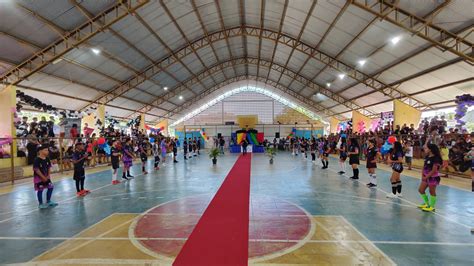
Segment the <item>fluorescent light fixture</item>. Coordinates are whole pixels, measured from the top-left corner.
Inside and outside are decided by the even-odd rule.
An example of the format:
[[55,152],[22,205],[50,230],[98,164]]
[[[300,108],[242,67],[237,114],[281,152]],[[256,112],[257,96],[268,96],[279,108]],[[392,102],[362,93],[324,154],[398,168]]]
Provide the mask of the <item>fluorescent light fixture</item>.
[[91,48],[91,51],[95,54],[97,55],[100,54],[101,51],[99,49],[95,48]]
[[396,36],[394,37],[389,41],[394,45],[396,45],[401,39],[401,37],[400,36]]
[[183,96],[181,94],[179,97],[180,100],[183,100]]
[[326,82],[326,87],[328,87],[328,89],[331,85],[332,84],[328,82],[327,84]]
[[53,65],[58,63],[62,61],[62,58],[59,58],[55,60],[52,62]]
[[162,88],[166,91],[168,90],[168,87],[166,87]]
[[339,79],[342,79],[340,80],[345,79],[343,78],[347,75],[343,73],[342,73],[338,75]]
[[366,59],[361,59],[363,60],[359,60],[358,63],[360,66],[364,66],[367,61]]

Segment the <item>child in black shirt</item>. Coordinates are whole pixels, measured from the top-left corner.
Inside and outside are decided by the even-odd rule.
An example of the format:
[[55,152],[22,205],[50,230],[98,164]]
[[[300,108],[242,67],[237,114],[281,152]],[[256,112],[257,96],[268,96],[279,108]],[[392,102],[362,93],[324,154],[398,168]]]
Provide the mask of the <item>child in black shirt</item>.
[[80,197],[86,195],[91,192],[90,191],[84,189],[85,177],[85,168],[84,164],[86,159],[88,158],[88,154],[85,152],[83,143],[79,142],[75,144],[75,149],[72,160],[74,167],[74,171],[73,178],[75,181],[76,188],[77,192],[76,195]]
[[120,167],[119,160],[120,154],[119,143],[118,141],[114,141],[113,143],[110,151],[111,161],[113,171],[112,180],[112,184],[115,185],[121,183],[118,179],[117,181],[117,169],[121,168]]

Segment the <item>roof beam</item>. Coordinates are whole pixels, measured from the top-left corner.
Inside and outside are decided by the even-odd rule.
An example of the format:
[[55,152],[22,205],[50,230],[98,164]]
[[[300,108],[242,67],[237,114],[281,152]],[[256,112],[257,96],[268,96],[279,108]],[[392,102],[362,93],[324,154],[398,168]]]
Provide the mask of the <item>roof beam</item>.
[[[264,27],[265,13],[265,6],[266,2],[265,0],[261,0],[260,11],[260,27],[261,33]],[[260,35],[258,39],[259,39],[258,50],[258,61],[260,62],[261,53],[262,41],[261,35]],[[259,76],[260,66],[259,62],[257,65],[257,76]]]
[[[239,0],[239,11],[240,15],[239,16],[240,26],[243,27],[246,25],[245,10],[245,0]],[[248,56],[247,37],[246,35],[242,35],[242,43],[244,51],[244,57],[246,57]],[[248,65],[245,65],[245,75],[247,75],[249,74],[248,69]]]
[[301,41],[297,42],[293,37],[280,32],[276,32],[268,29],[261,30],[258,28],[247,26],[243,28],[239,26],[211,33],[206,38],[205,36],[191,43],[193,48],[186,46],[179,49],[173,52],[174,56],[167,57],[148,67],[138,75],[124,82],[118,89],[109,91],[109,98],[103,98],[102,102],[110,101],[111,98],[120,96],[120,95],[144,81],[144,77],[150,77],[159,73],[163,68],[175,63],[179,59],[204,47],[210,45],[209,40],[213,42],[224,40],[230,37],[237,37],[244,34],[255,37],[259,37],[277,42],[279,44],[294,47],[299,51],[307,55],[313,55],[314,59],[326,64],[330,64],[330,67],[345,73],[349,76],[382,93],[394,99],[397,98],[410,99],[405,101],[418,108],[427,106],[427,104],[412,98],[406,94],[390,86],[372,76],[366,74],[328,55],[309,46]]
[[[153,60],[124,37],[112,28],[110,27],[109,32],[123,42],[129,47],[131,48],[139,54],[144,58],[152,63],[153,63]],[[69,0],[86,18],[92,21],[93,15],[86,9],[75,0]],[[114,61],[114,62],[118,62],[121,66],[123,66],[134,73],[138,75],[139,71],[127,64],[124,63],[105,51],[104,54],[107,58]],[[133,88],[151,96],[154,97],[157,95],[154,95],[137,87]],[[162,86],[153,79],[149,78],[147,80],[151,82],[160,87]],[[122,81],[115,79],[113,79],[117,85],[121,85]],[[99,20],[96,24],[103,25]],[[169,102],[173,105],[175,103]],[[163,109],[162,107],[158,109]]]
[[[66,34],[67,31],[54,23],[33,11],[26,7],[16,2],[16,6],[28,13],[32,15],[39,20],[44,23],[55,33],[60,37]],[[95,73],[105,77],[117,83],[122,83],[116,79],[97,70],[86,66],[64,56],[59,59],[61,59],[68,63],[73,64],[79,67]],[[108,59],[113,61],[117,63],[128,70],[137,74],[139,72],[128,64],[110,54],[107,50],[101,48],[101,55]],[[42,49],[40,46],[11,35],[7,33],[2,33],[14,39],[18,42],[27,46],[30,48],[34,48],[33,53],[37,51]],[[87,17],[90,22],[95,17],[84,8],[78,4],[73,0],[69,1],[83,14]],[[125,39],[117,33],[111,28],[109,28],[109,31],[121,39]],[[138,88],[134,88],[137,90],[150,96],[154,97],[154,95]],[[91,48],[94,48],[87,42],[85,42],[81,45]],[[156,85],[160,86],[157,82],[153,80],[148,80]],[[132,49],[138,50],[135,46],[131,46]],[[98,25],[103,25],[100,21]],[[101,95],[105,92],[101,91]]]
[[[129,12],[135,11],[149,2],[149,0],[134,0],[126,2],[118,1],[111,7],[101,12],[90,21],[84,23],[80,26],[72,30],[68,33],[58,40],[52,43],[23,62],[7,72],[0,77],[0,83],[4,84],[7,83],[14,85],[18,85],[22,81],[39,71],[57,59],[58,59],[79,45],[83,43],[102,31],[108,28],[118,21],[129,15]],[[100,21],[104,22],[104,25],[99,27],[94,21]]]
[[[469,78],[453,82],[445,84],[427,89],[413,93],[409,94],[412,97],[421,94],[438,90],[452,86],[474,81],[474,78],[470,77],[472,78]],[[362,108],[367,108],[375,106],[381,104],[393,101],[393,99],[388,99],[390,100],[386,100],[372,104],[362,106]],[[347,112],[346,110],[346,112],[342,112],[336,113],[336,115],[340,115]],[[422,108],[422,111],[427,109],[426,108]],[[328,109],[335,107],[334,105],[333,107],[329,107]],[[358,109],[354,109],[355,111],[360,110]],[[436,103],[434,104],[429,104],[432,105],[436,105]],[[432,109],[435,110],[436,108]]]
[[[398,60],[395,61],[384,67],[376,72],[371,75],[377,77],[379,76],[384,72],[408,60],[432,48],[436,46],[433,44],[428,44],[428,45],[409,54],[404,56]],[[359,83],[359,82],[355,83],[347,86],[340,90],[338,91],[341,93],[353,87]],[[460,34],[466,31],[472,27],[472,25],[469,25],[465,27],[456,32],[456,34]]]
[[[433,24],[429,21],[419,17],[407,11],[400,8],[394,4],[389,3],[389,1],[379,0],[374,4],[369,4],[368,0],[350,0],[351,4],[356,6],[379,17],[380,19],[385,20],[416,35],[437,46],[443,50],[449,51],[469,62],[474,62],[474,58],[470,55],[474,50],[473,44],[465,38]],[[386,9],[388,7],[387,11],[381,11]],[[445,39],[447,41],[439,41]]]
[[[274,61],[275,56],[278,44],[279,44],[278,41],[279,40],[282,33],[283,26],[285,18],[286,18],[286,14],[288,6],[288,0],[285,0],[283,11],[280,20],[280,22],[277,34],[277,37],[272,40],[276,43],[275,44],[270,61],[273,63]],[[260,31],[259,37],[261,38],[265,36],[263,36],[264,30],[260,29],[261,33]],[[268,81],[270,74],[271,70],[271,66],[270,65],[269,71],[266,77]]]
[[[460,62],[463,61],[460,57],[455,59],[451,60],[436,66],[427,69],[414,74],[398,80],[387,85],[388,86],[398,87],[399,86],[403,83],[408,81],[430,73],[436,71],[445,67],[447,67]],[[373,94],[377,92],[378,91],[370,91],[360,95],[358,95],[354,98],[359,98]],[[337,104],[327,108],[331,109],[335,107],[339,105],[340,104]],[[346,91],[347,90],[340,90],[339,93]],[[413,96],[415,94],[408,94],[409,96]]]
[[[181,58],[177,57],[173,50],[167,45],[164,41],[139,14],[135,12],[135,16],[138,20],[154,37],[168,52],[170,55],[172,57],[178,62],[193,76],[195,76],[195,75],[187,65],[182,62]],[[178,83],[182,84],[181,80],[178,79],[171,73],[168,74],[175,78],[178,82]],[[188,92],[189,91],[194,95],[196,95],[196,91],[195,93],[191,88],[188,88]],[[197,82],[204,88],[205,88],[204,83],[203,85],[201,81]],[[166,6],[162,4],[166,11]],[[173,20],[172,16],[170,19]]]
[[[91,100],[79,97],[59,93],[41,89],[29,86],[20,85],[16,85],[17,88],[44,93],[69,99],[74,100],[91,103]],[[121,106],[109,104],[104,105],[106,106],[123,110],[133,112],[134,114],[135,110]],[[160,118],[163,118],[163,116],[156,115],[154,114],[148,113],[148,115]]]
[[[306,26],[312,14],[317,3],[317,1],[312,1],[310,8],[306,16],[300,31],[296,39],[297,42],[299,42],[306,28]],[[295,50],[295,47],[293,47],[292,46],[291,51],[285,63],[284,67],[286,68]],[[282,73],[281,72],[277,81],[278,82],[280,82],[282,75]],[[289,84],[290,86],[293,81],[294,80],[293,78]]]
[[[190,46],[193,50],[193,48],[190,44],[190,42],[186,35],[179,24],[177,22],[175,18],[169,9],[166,5],[166,3],[162,0],[160,0],[160,3],[163,7],[166,13],[170,18],[172,22],[178,30],[188,46]],[[196,51],[193,51],[198,60],[204,68],[207,68],[206,65],[200,56]],[[217,83],[212,75],[211,78],[213,80],[214,84],[218,84]],[[169,51],[173,52],[167,45]],[[198,82],[202,85],[204,84],[200,81]],[[188,71],[190,70],[183,64]],[[193,74],[195,73],[191,72],[189,73]]]
[[[104,91],[100,89],[87,84],[85,84],[81,82],[68,79],[62,77],[47,73],[39,71],[40,74],[69,83],[74,84],[93,90],[103,95]],[[125,96],[120,96],[123,98],[130,101],[145,105],[148,103],[141,101]],[[0,63],[4,63],[10,65],[14,65],[14,63],[1,58],[0,59]],[[169,110],[156,106],[154,107],[157,108],[166,112],[169,112]],[[22,85],[15,85],[18,87],[26,87],[28,86]],[[87,100],[88,104],[94,102],[91,100]],[[55,92],[51,92],[52,95]],[[29,87],[32,88],[34,87]],[[41,89],[36,89],[39,90]]]
[[[337,59],[339,59],[342,54],[363,34],[376,20],[376,18],[375,18],[367,24],[350,42],[343,47],[335,57]],[[347,9],[349,5],[349,2],[346,2],[346,3],[337,15],[335,19],[332,23],[316,46],[318,50],[320,46],[327,35],[336,23]],[[320,74],[328,68],[328,65],[325,65],[324,67],[313,76],[311,80],[315,80]],[[301,67],[300,72],[307,63],[311,57],[308,57],[307,59]]]
[[[207,40],[210,44],[211,49],[216,60],[216,62],[219,62],[220,60],[219,56],[218,56],[213,43],[211,41],[209,37],[209,32],[208,32],[204,23],[201,15],[194,0],[191,1],[191,2],[193,9],[193,10],[198,18],[198,20],[204,33]],[[228,78],[225,72],[223,72],[225,79],[229,79]]]
[[[241,58],[220,62],[214,65],[206,71],[202,71],[197,75],[204,79],[207,75],[211,75],[226,68],[241,64],[254,65],[260,64],[261,66],[270,69],[268,70],[283,74],[300,82],[307,85],[312,89],[318,91],[322,94],[331,99],[338,102],[345,102],[345,105],[349,108],[360,108],[360,106],[353,102],[348,101],[344,98],[321,86],[307,79],[294,71],[280,64],[265,60],[261,58],[251,58],[249,57],[245,58]],[[170,99],[181,93],[184,89],[183,87],[177,86],[161,97],[166,99]],[[156,99],[152,104],[160,105],[164,99]],[[317,111],[323,112],[327,112],[327,108],[321,106]],[[137,112],[147,112],[150,107],[144,107],[146,108],[137,110]],[[372,115],[375,113],[363,110],[362,112],[367,115]],[[192,78],[184,82],[191,84],[195,82]],[[301,97],[306,99],[309,97],[296,93]],[[313,105],[318,103],[316,101],[311,101]],[[293,90],[287,88],[288,92]],[[195,98],[189,100],[193,102]],[[279,82],[275,80],[276,83],[280,84]]]
[[[226,27],[225,26],[222,13],[220,6],[219,0],[214,0],[214,4],[215,4],[219,19],[219,25],[220,23],[221,30],[225,32]],[[231,48],[228,36],[224,36],[225,38],[224,37],[226,44],[227,50],[231,59],[235,57],[234,56],[231,49],[230,50],[230,46]],[[234,75],[237,75],[237,71],[236,71],[235,67],[233,67]]]
[[[227,85],[238,81],[245,80],[253,80],[263,82],[261,83],[267,82],[267,84],[286,94],[296,98],[299,101],[309,106],[309,109],[313,109],[315,107],[312,101],[296,93],[295,91],[289,90],[283,85],[279,83],[272,79],[268,79],[263,77],[259,77],[251,75],[248,76],[244,75],[234,77],[206,90],[206,91],[197,96],[191,101],[185,103],[172,110],[176,112],[181,112],[195,103],[203,99],[209,95]],[[316,109],[316,113],[322,112]]]

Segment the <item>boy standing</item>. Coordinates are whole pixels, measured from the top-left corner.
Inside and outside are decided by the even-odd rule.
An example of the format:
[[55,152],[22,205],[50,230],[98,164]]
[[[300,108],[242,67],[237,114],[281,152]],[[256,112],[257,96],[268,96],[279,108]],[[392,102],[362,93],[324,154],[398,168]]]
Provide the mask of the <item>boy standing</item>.
[[84,189],[85,177],[85,161],[88,157],[88,154],[84,151],[84,147],[83,143],[79,142],[75,144],[75,149],[72,160],[74,166],[74,170],[73,179],[75,180],[76,190],[77,191],[76,195],[79,197],[84,196],[89,193],[90,193],[90,191]]
[[152,151],[154,158],[154,170],[159,170],[160,156],[159,158],[160,152],[160,148],[158,144],[156,139],[152,146]]
[[184,160],[187,160],[188,147],[188,143],[186,139],[187,138],[184,138],[183,145]]
[[413,154],[413,147],[410,141],[407,141],[405,144],[405,161],[408,167],[408,170],[411,170]]
[[110,153],[111,157],[112,168],[113,170],[112,183],[114,185],[121,183],[118,179],[117,181],[117,169],[121,168],[120,167],[119,162],[120,150],[118,147],[118,141],[114,141],[112,145]]
[[143,140],[139,147],[140,152],[140,156],[142,164],[142,173],[145,175],[149,173],[146,171],[146,167],[148,155],[149,144],[147,139],[143,139]]
[[[37,191],[37,197],[39,204],[39,209],[44,209],[50,207],[54,207],[59,205],[51,200],[54,185],[51,181],[50,172],[51,167],[51,163],[48,157],[49,151],[47,146],[43,145],[38,147],[37,150],[38,156],[34,160],[33,166],[34,178],[33,180],[34,182],[35,191]],[[43,202],[43,190],[47,188],[47,202],[45,205]]]

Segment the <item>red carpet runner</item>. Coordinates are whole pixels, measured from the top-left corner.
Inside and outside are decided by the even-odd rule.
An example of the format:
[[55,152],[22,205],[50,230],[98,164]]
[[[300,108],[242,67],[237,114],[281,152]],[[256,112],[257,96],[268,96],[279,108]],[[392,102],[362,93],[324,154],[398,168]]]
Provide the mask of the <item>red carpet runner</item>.
[[172,265],[176,266],[185,265],[204,265],[208,266],[217,265],[248,265],[249,210],[250,182],[251,154],[244,156],[240,156],[207,208]]

